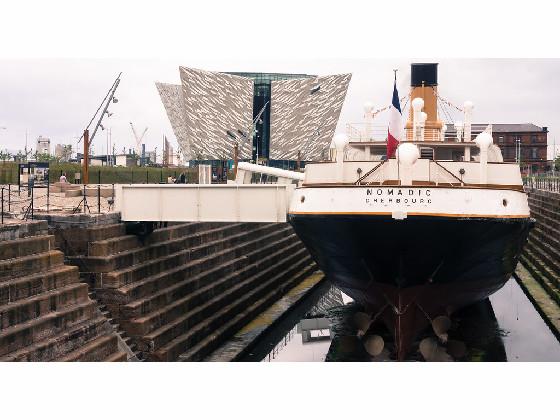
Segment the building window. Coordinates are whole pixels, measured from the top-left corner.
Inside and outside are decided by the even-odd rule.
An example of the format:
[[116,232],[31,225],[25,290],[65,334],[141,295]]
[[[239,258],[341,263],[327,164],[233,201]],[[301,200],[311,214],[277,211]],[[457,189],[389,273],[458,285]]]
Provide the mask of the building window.
[[537,143],[538,139],[536,135],[531,135],[531,143]]
[[499,136],[498,138],[498,142],[499,144],[503,144],[504,142],[504,136]]
[[534,146],[531,150],[531,158],[533,159],[537,159],[538,157],[538,149],[535,147]]
[[514,142],[521,142],[522,140],[521,136],[519,135],[515,135],[514,138]]

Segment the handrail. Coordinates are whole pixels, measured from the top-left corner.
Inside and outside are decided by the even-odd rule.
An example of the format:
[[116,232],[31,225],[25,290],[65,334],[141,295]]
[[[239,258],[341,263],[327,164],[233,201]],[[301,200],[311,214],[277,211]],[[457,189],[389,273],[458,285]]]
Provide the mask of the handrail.
[[448,170],[448,169],[441,165],[438,161],[434,160],[433,161],[436,165],[440,167],[450,175],[454,178],[458,180],[463,187],[464,183],[464,182],[454,174]]
[[363,180],[371,175],[380,167],[388,161],[389,160],[385,160],[381,162],[369,171],[364,175],[357,180],[354,184],[356,185],[360,185]]

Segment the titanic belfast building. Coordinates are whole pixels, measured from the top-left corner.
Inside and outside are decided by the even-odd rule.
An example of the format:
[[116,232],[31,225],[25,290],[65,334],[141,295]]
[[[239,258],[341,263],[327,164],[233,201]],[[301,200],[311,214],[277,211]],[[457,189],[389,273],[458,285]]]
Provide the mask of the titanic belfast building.
[[351,74],[320,76],[303,74],[214,72],[184,67],[179,67],[180,84],[155,83],[185,161],[226,161],[232,159],[234,145],[238,144],[239,158],[243,160],[261,161],[266,160],[269,165],[291,167],[298,158],[304,161],[317,160],[326,156],[337,125],[350,80]]

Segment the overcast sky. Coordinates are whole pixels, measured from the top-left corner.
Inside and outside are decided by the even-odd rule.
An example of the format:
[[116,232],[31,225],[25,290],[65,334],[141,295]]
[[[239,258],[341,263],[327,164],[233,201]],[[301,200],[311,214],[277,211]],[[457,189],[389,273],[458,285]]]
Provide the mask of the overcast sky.
[[[338,131],[343,131],[347,122],[362,122],[364,102],[371,101],[377,109],[389,105],[392,91],[393,68],[398,68],[398,86],[401,96],[408,92],[411,59],[351,59],[289,60],[275,61],[268,59],[238,62],[234,60],[187,59],[165,60],[69,59],[0,59],[0,127],[5,126],[6,130],[0,130],[0,147],[15,151],[24,147],[26,129],[30,148],[34,147],[36,138],[40,135],[50,137],[52,146],[58,143],[70,143],[74,145],[119,72],[123,71],[122,80],[116,94],[120,102],[109,107],[114,116],[104,120],[104,126],[111,127],[113,140],[119,151],[134,146],[134,138],[128,122],[133,122],[139,131],[149,126],[145,139],[148,151],[157,146],[161,152],[161,140],[164,133],[175,144],[175,138],[154,84],[155,81],[179,83],[179,65],[218,71],[292,72],[323,75],[349,72],[353,75],[340,119]],[[560,59],[439,59],[435,57],[430,61],[439,62],[439,94],[460,107],[466,99],[475,102],[473,122],[512,123],[530,123],[549,127],[549,156],[552,156],[554,138],[559,139],[560,68]],[[106,131],[99,131],[94,142],[95,153],[106,152]],[[386,124],[386,115],[381,114],[374,124]],[[456,112],[452,118],[461,119],[461,115]]]

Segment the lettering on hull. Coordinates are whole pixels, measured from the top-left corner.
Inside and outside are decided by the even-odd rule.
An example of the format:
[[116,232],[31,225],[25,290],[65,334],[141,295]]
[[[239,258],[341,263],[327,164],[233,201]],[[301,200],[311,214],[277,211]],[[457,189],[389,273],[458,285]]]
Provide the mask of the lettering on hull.
[[428,205],[433,203],[431,198],[433,192],[429,189],[390,188],[386,189],[378,188],[368,188],[366,191],[366,196],[365,203],[370,205],[379,204],[423,204]]

